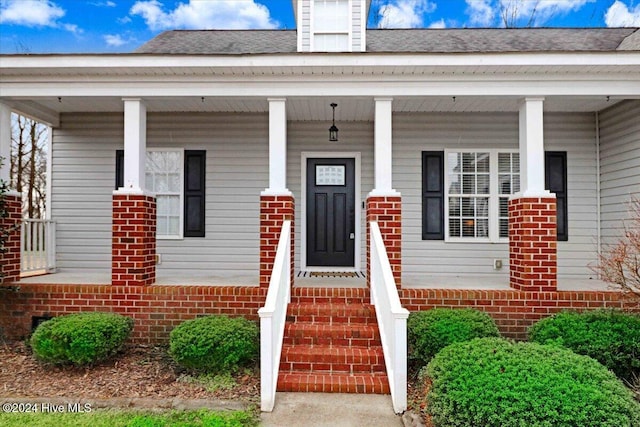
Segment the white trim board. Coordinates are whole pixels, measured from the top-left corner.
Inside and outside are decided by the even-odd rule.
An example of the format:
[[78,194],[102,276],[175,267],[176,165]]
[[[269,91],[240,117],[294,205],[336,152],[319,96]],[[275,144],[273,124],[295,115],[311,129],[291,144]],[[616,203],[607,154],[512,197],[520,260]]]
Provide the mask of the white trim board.
[[[300,247],[300,270],[313,272],[332,271],[350,272],[361,271],[361,230],[362,226],[361,191],[361,152],[355,152],[330,151],[316,152],[307,152],[303,151],[301,154],[301,190]],[[307,196],[306,192],[307,188],[307,158],[353,158],[355,161],[355,221],[356,225],[355,230],[354,267],[307,267],[306,253],[307,237],[306,229],[307,227],[307,215],[306,204]]]

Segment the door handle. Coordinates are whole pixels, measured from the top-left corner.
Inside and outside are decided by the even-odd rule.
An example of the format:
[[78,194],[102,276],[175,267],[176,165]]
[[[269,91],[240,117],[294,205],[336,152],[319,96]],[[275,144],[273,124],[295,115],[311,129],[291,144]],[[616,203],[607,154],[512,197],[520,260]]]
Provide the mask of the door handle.
[[352,240],[356,239],[355,238],[355,233],[351,232],[353,233],[350,233],[349,238]]

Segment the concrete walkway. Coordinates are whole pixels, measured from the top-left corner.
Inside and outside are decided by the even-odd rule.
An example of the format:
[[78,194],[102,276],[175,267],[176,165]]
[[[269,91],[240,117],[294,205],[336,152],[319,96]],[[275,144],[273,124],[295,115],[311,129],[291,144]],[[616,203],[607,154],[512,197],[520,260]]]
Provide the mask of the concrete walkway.
[[291,393],[277,392],[276,397],[276,403],[273,413],[261,413],[261,425],[267,427],[324,427],[385,427],[404,426],[401,417],[394,414],[390,395],[375,395],[327,393]]

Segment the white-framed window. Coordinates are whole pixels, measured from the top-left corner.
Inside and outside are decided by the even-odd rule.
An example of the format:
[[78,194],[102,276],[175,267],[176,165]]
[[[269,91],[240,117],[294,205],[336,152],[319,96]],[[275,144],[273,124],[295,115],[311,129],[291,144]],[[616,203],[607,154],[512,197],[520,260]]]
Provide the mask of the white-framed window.
[[184,162],[183,149],[169,148],[155,148],[147,150],[146,156],[145,179],[146,189],[156,194],[156,233],[157,239],[183,239],[183,216]]
[[520,190],[520,164],[518,150],[445,150],[445,241],[486,242],[508,242],[508,197]]
[[350,27],[349,0],[314,0],[313,7],[313,50],[320,52],[339,52],[350,51]]

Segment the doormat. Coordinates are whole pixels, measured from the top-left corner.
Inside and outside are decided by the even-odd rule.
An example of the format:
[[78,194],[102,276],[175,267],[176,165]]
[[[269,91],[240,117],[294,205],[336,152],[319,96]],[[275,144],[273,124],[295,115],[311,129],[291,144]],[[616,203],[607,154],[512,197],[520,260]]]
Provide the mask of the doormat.
[[360,272],[300,272],[297,277],[311,277],[332,278],[363,278],[365,277],[364,273]]

